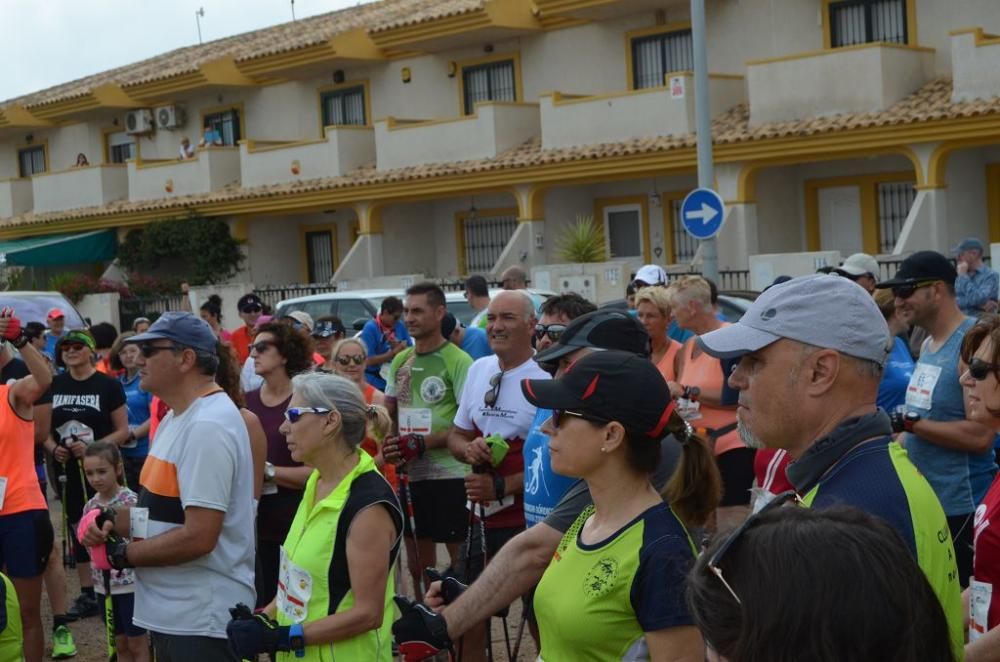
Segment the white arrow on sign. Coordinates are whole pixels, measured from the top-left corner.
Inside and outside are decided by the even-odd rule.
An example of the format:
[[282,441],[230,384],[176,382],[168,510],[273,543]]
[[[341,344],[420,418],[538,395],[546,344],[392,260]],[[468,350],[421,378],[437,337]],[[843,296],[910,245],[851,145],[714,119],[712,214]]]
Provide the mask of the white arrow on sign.
[[700,210],[686,212],[686,218],[692,220],[696,219],[700,220],[703,225],[706,225],[712,221],[719,213],[717,210],[707,204],[703,203],[702,202]]

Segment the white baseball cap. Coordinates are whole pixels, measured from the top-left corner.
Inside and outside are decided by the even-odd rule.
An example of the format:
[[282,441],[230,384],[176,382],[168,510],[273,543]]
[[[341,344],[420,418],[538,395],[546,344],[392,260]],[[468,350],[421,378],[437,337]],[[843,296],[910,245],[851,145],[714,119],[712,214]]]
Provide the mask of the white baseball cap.
[[657,265],[649,264],[641,267],[637,272],[632,282],[640,281],[649,285],[655,285],[664,284],[667,279],[666,273],[663,268]]

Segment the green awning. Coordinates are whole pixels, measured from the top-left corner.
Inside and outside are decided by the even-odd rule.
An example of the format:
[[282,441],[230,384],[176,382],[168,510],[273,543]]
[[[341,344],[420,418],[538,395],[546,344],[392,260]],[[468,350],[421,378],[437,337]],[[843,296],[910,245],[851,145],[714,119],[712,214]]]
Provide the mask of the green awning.
[[117,232],[111,229],[74,234],[50,235],[7,241],[0,241],[0,261],[9,265],[24,266],[57,266],[82,263],[111,261],[116,255],[117,247]]

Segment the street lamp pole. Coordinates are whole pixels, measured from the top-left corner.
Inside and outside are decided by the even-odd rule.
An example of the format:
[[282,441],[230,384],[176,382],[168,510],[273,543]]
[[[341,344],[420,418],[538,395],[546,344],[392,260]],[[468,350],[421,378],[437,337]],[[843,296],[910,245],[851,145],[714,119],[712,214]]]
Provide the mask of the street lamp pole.
[[[706,32],[705,0],[691,0],[691,16],[693,44],[695,108],[697,136],[697,154],[698,184],[699,188],[714,188],[714,173],[711,116],[709,95]],[[701,241],[702,271],[703,275],[718,284],[719,273],[717,244],[715,237]]]

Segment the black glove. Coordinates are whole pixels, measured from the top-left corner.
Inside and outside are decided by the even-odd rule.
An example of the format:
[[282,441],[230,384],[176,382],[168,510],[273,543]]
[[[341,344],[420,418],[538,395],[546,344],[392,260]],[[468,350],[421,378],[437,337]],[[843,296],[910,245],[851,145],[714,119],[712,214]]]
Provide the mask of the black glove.
[[430,567],[425,569],[425,574],[430,582],[441,581],[441,597],[446,605],[454,602],[468,587],[453,576],[449,574],[443,575],[434,568]]
[[274,655],[279,651],[290,651],[289,626],[279,626],[276,621],[270,619],[264,614],[253,614],[247,605],[240,603],[229,610],[232,618],[227,625],[226,631],[231,649],[241,659],[256,659],[257,655],[264,653]]
[[426,449],[424,436],[417,434],[406,434],[399,437],[398,444],[399,453],[403,462],[418,459],[424,455]]
[[893,433],[909,432],[913,432],[913,425],[921,419],[920,415],[916,412],[912,412],[894,411],[890,416]]
[[442,616],[435,613],[424,605],[413,602],[402,596],[397,595],[394,599],[402,615],[392,626],[392,633],[404,662],[419,662],[435,655],[442,650],[452,649],[452,643],[447,633],[447,624]]

